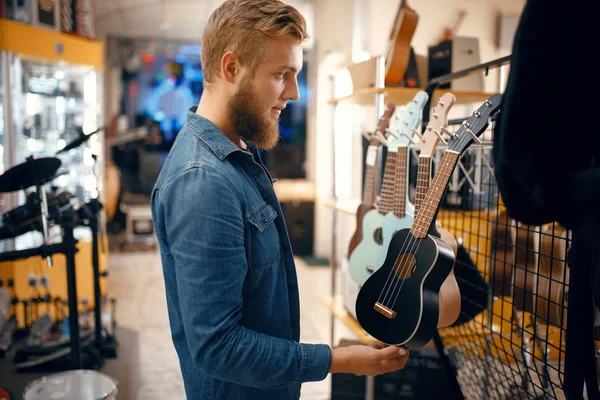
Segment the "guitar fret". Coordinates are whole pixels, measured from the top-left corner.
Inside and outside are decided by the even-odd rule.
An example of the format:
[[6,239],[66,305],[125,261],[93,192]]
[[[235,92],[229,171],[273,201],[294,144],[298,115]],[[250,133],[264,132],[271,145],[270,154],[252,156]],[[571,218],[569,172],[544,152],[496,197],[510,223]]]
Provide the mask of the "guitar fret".
[[406,203],[407,177],[408,146],[403,146],[398,149],[396,160],[396,171],[393,202],[393,213],[397,216],[402,218],[405,214]]
[[437,171],[425,198],[422,203],[415,220],[412,231],[413,235],[417,237],[424,237],[427,233],[437,210],[443,194],[447,186],[453,168],[458,157],[456,153],[445,152],[438,171]]

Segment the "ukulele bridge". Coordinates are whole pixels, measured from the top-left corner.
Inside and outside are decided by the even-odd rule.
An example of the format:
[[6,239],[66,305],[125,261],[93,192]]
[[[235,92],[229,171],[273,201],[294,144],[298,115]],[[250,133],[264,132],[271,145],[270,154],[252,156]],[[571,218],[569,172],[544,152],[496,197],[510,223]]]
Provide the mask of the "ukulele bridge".
[[394,311],[385,306],[378,302],[374,305],[374,310],[381,314],[385,317],[389,319],[393,319],[396,317],[397,313]]

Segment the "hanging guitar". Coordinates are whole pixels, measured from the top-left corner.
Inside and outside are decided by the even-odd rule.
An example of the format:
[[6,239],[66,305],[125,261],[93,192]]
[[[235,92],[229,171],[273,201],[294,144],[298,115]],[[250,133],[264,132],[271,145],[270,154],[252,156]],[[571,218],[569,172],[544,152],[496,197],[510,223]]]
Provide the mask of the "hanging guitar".
[[[456,100],[454,94],[446,93],[439,100],[437,105],[433,108],[430,120],[421,138],[419,146],[420,151],[419,156],[415,198],[415,216],[417,215],[429,189],[431,178],[432,156],[440,140],[446,142],[445,135],[452,135],[447,129],[449,112]],[[438,327],[445,327],[451,325],[458,319],[461,309],[461,293],[454,272],[454,267],[440,288],[439,301],[439,316]],[[441,240],[452,248],[455,260],[458,252],[458,244],[452,233],[438,226]]]
[[[423,107],[420,102],[411,101],[404,106],[396,109],[390,121],[390,129],[386,138],[379,134],[379,139],[387,148],[387,157],[385,166],[380,200],[377,205],[377,209],[369,211],[364,217],[362,222],[363,232],[363,237],[350,256],[348,262],[351,278],[361,286],[377,267],[378,255],[383,247],[383,225],[385,216],[394,211],[394,204],[398,197],[396,192],[397,188],[396,177],[399,167],[400,149],[403,148],[405,153],[413,132],[409,131],[406,136],[399,134],[398,127],[404,124],[404,117],[417,118],[417,113],[422,111]],[[406,156],[403,157],[404,168],[406,171]]]
[[419,17],[415,10],[409,7],[406,0],[401,0],[401,4],[398,10],[389,40],[389,46],[386,57],[385,68],[385,85],[400,85],[404,78],[409,64],[410,58],[411,48],[410,44],[418,23]]
[[[348,250],[348,258],[363,238],[363,220],[366,213],[375,209],[376,192],[378,171],[379,164],[378,159],[381,143],[379,138],[386,134],[389,127],[390,119],[396,108],[396,104],[390,101],[378,122],[376,131],[370,135],[370,139],[365,161],[366,174],[363,189],[363,197],[362,202],[357,209],[356,216],[357,227],[351,239]],[[381,243],[381,238],[375,238],[375,241]]]
[[450,177],[461,155],[475,139],[480,142],[479,137],[488,127],[490,117],[499,111],[502,96],[496,93],[483,103],[460,127],[450,138],[436,174],[418,213],[411,229],[403,229],[393,236],[384,264],[362,286],[357,297],[356,312],[358,321],[369,334],[383,343],[402,346],[412,349],[420,348],[430,341],[437,329],[439,318],[439,291],[454,265],[454,254],[452,248],[437,237],[428,234],[439,207],[441,199],[447,188]]
[[383,264],[392,237],[398,230],[411,227],[414,219],[414,206],[409,203],[408,196],[408,171],[409,143],[412,139],[413,134],[417,132],[422,122],[423,109],[428,99],[427,93],[423,91],[419,91],[415,96],[412,101],[405,109],[400,111],[395,117],[391,124],[390,131],[398,137],[404,138],[397,150],[396,178],[391,189],[393,192],[392,212],[386,214],[383,221],[382,230],[383,244],[378,256],[376,264],[376,270]]
[[568,244],[567,230],[563,227],[556,223],[549,224],[542,226],[527,226],[511,220],[511,239],[515,246],[516,252],[512,294],[514,307],[522,311],[526,311],[535,315],[539,323],[550,324],[560,327],[566,327],[566,284],[569,280],[569,269],[566,264],[567,242]]

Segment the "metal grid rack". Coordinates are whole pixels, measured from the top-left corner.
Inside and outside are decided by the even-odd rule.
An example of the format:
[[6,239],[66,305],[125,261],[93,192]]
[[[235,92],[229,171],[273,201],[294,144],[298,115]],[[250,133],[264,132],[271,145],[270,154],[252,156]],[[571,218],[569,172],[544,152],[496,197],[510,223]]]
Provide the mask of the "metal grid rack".
[[[563,391],[565,352],[565,342],[569,269],[566,261],[571,238],[569,231],[554,223],[539,227],[523,225],[509,218],[502,203],[493,171],[492,141],[495,122],[484,135],[488,140],[480,145],[473,144],[461,157],[460,163],[454,172],[437,218],[443,228],[451,232],[460,243],[454,271],[461,293],[461,315],[454,325],[439,330],[445,351],[454,367],[462,393],[466,399],[534,399],[538,398],[557,399],[565,398]],[[413,149],[411,156],[412,170],[416,170],[417,151]],[[445,148],[439,145],[436,156],[439,161]],[[411,186],[415,185],[416,176],[411,176]]]

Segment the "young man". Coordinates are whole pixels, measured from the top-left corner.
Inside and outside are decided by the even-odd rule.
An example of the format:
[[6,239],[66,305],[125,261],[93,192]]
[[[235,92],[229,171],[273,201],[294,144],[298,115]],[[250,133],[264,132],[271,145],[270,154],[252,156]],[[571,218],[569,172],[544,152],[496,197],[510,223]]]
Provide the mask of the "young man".
[[302,66],[302,43],[307,37],[304,19],[297,10],[277,0],[227,0],[210,17],[202,37],[202,64],[205,77],[205,89],[199,105],[188,112],[188,121],[181,131],[162,169],[152,195],[153,218],[160,244],[172,337],[179,358],[188,399],[283,400],[298,398],[302,382],[323,380],[329,372],[375,375],[403,368],[409,356],[405,350],[390,346],[379,350],[365,345],[332,349],[326,344],[300,344],[298,286],[293,256],[282,213],[269,176],[257,153],[257,149],[271,150],[278,141],[278,119],[287,102],[298,99],[297,75]]

